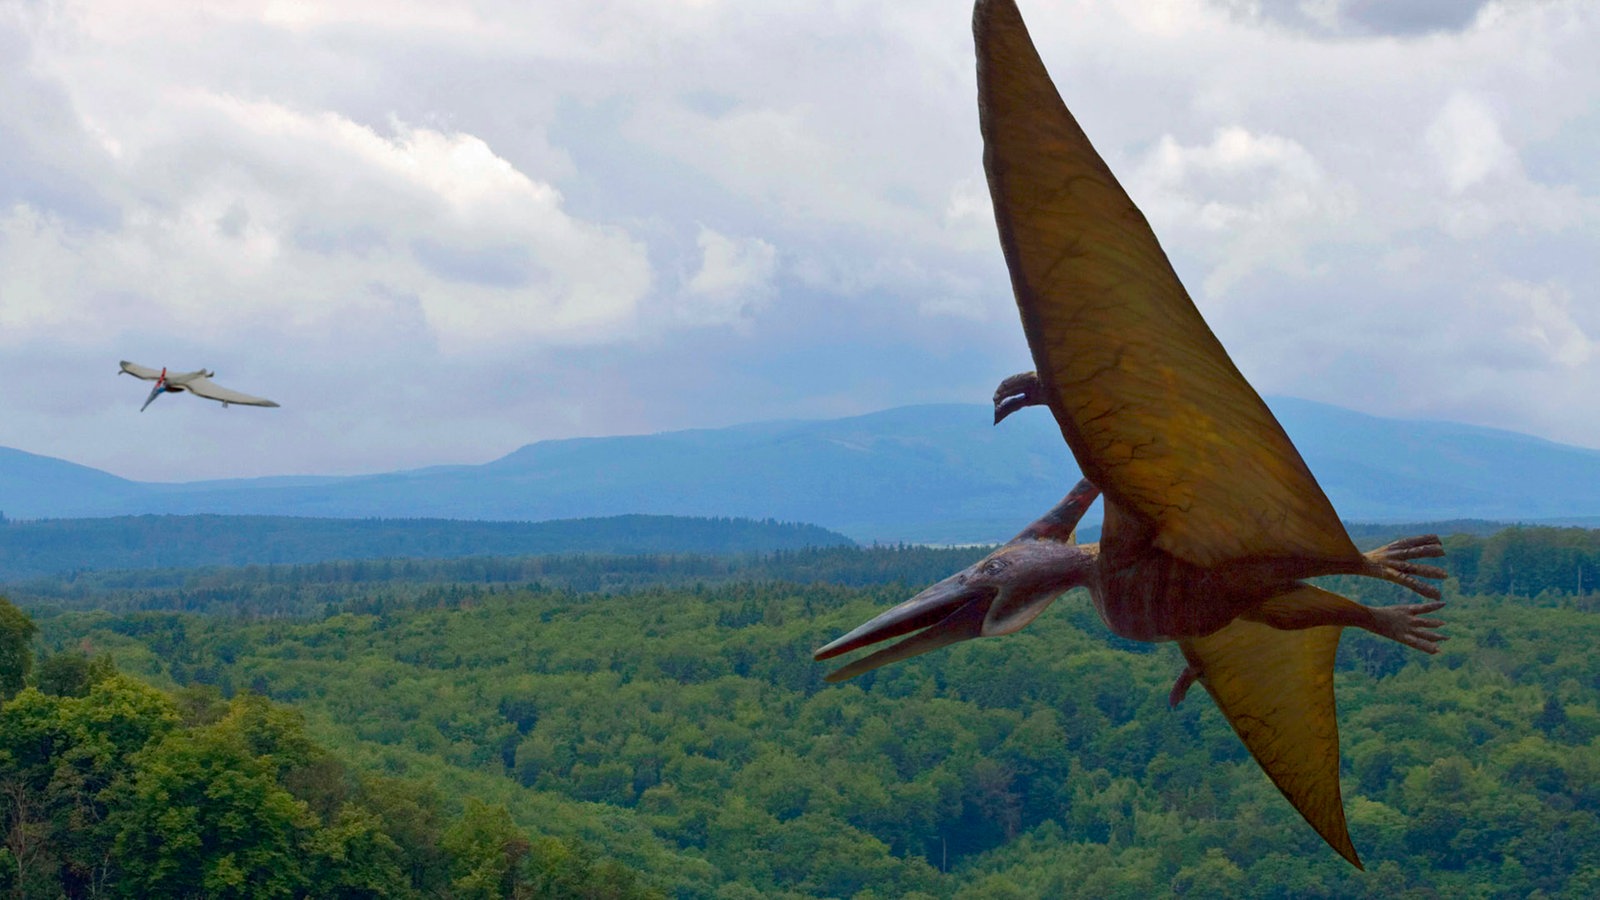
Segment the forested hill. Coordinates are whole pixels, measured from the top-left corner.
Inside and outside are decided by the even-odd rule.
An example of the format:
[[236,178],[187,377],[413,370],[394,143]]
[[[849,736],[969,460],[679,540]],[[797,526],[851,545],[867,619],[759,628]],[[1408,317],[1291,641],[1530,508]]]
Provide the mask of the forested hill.
[[0,582],[93,570],[310,563],[332,560],[569,554],[734,554],[854,544],[848,537],[816,526],[745,519],[634,515],[539,522],[500,522],[433,519],[328,519],[263,516],[150,515],[93,519],[64,519],[0,524]]
[[118,673],[110,655],[54,654],[35,664],[25,642],[36,626],[0,597],[0,809],[6,840],[0,848],[0,893],[12,897],[394,898],[404,900],[528,897],[666,900],[636,873],[583,842],[531,835],[514,824],[505,806],[444,796],[428,781],[388,777],[356,769],[308,735],[300,713],[247,692],[226,700],[204,684],[169,693]]
[[[511,588],[609,594],[655,587],[697,590],[734,583],[825,584],[855,588],[889,585],[911,592],[969,566],[991,549],[985,546],[941,547],[876,545],[822,547],[730,554],[586,554],[438,559],[339,560],[320,563],[83,571],[16,581],[5,588],[15,602],[40,610],[179,611],[245,618],[298,618],[463,604]],[[1498,595],[1543,602],[1562,597],[1592,612],[1600,601],[1600,530],[1515,526],[1484,535],[1456,532],[1443,538],[1447,555],[1441,562],[1451,578],[1450,587],[1466,594]],[[1349,576],[1323,579],[1330,588],[1378,603],[1410,602],[1410,595],[1397,586]],[[1402,526],[1397,532],[1375,527],[1355,536],[1359,547],[1368,549],[1403,535],[1428,531],[1423,526]]]
[[[1342,862],[1291,809],[1200,690],[1171,710],[1167,693],[1184,660],[1175,649],[1112,638],[1081,594],[1065,597],[1021,633],[946,647],[843,684],[826,684],[811,649],[906,597],[907,585],[852,587],[761,580],[798,562],[818,572],[853,555],[890,575],[893,555],[957,554],[920,548],[789,552],[743,572],[754,579],[586,594],[558,583],[432,585],[403,603],[381,567],[350,564],[207,575],[217,594],[323,576],[331,610],[298,618],[38,609],[38,688],[0,705],[0,759],[27,760],[11,790],[36,817],[22,886],[0,867],[0,890],[55,897],[88,870],[120,896],[202,896],[180,878],[216,878],[211,896],[620,897],[652,893],[699,900],[1082,898],[1225,897],[1367,900],[1388,897],[1600,897],[1600,628],[1596,532],[1530,529],[1452,541],[1447,645],[1432,657],[1350,629],[1336,663],[1345,806],[1367,872]],[[124,674],[179,693],[180,728],[147,740],[130,725],[175,715],[148,701],[146,716],[98,716],[90,703],[56,697],[68,675],[111,659]],[[327,747],[361,779],[281,750],[284,735]],[[402,799],[420,781],[445,798],[429,830]],[[122,709],[148,692],[114,678],[86,690]],[[591,861],[573,885],[550,883],[552,864]],[[1393,587],[1366,579],[1346,590],[1367,603]],[[417,574],[469,575],[453,561],[436,561]],[[281,708],[251,698],[260,694],[305,716],[303,735]],[[194,704],[213,690],[232,703]]]

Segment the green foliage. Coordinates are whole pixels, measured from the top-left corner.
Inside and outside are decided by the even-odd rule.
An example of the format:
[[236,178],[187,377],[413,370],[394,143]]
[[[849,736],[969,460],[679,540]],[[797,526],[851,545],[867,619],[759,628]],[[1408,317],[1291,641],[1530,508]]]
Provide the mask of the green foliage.
[[848,537],[816,526],[767,520],[636,515],[538,522],[435,519],[357,519],[207,515],[145,515],[120,517],[13,522],[0,529],[0,579],[51,577],[88,570],[307,563],[343,559],[442,559],[487,555],[597,553],[634,555],[678,553],[731,554],[854,544]]
[[115,835],[114,852],[122,862],[122,888],[129,896],[291,897],[305,886],[308,873],[302,867],[309,835],[316,825],[307,807],[279,785],[272,756],[254,754],[235,714],[220,723],[190,732],[170,735],[141,753],[138,765],[109,823]]
[[46,657],[36,665],[33,678],[36,687],[43,693],[67,697],[82,697],[96,684],[115,674],[115,664],[109,656],[92,657],[80,651],[64,651]]
[[[1485,538],[1453,537],[1447,545],[1452,570],[1464,593],[1529,597],[1548,595],[1579,597],[1600,594],[1600,531],[1580,528],[1519,527],[1505,529]],[[1590,601],[1590,608],[1600,608],[1600,601]]]
[[104,658],[62,653],[49,659],[75,661],[48,669],[75,689],[47,694],[29,687],[0,707],[0,823],[6,842],[0,853],[0,886],[16,896],[445,898],[542,896],[636,898],[658,896],[631,871],[578,845],[549,837],[530,842],[501,808],[473,801],[459,820],[447,825],[437,797],[419,784],[355,775],[308,736],[300,713],[248,693],[226,702],[200,688],[175,697],[116,673]]
[[4,597],[0,595],[0,701],[12,697],[24,686],[32,664],[32,656],[29,644],[36,630],[36,626],[30,618]]
[[[980,558],[989,548],[944,548],[877,546],[866,548],[825,547],[720,556],[697,554],[651,555],[584,554],[522,557],[472,557],[460,559],[365,559],[297,565],[269,565],[228,568],[123,570],[34,579],[16,587],[15,594],[24,604],[42,612],[51,608],[120,611],[183,611],[249,616],[327,616],[339,611],[372,615],[415,607],[467,607],[509,585],[533,591],[614,592],[656,585],[689,587],[772,581],[860,586],[885,583],[920,584],[931,582]],[[738,610],[727,615],[752,615],[750,610]]]
[[[667,566],[654,586],[590,593],[548,584],[466,591],[441,601],[361,607],[366,581],[346,584],[331,616],[246,620],[164,613],[62,613],[41,620],[45,647],[111,650],[126,667],[188,687],[165,698],[165,722],[125,758],[120,797],[159,787],[174,798],[208,771],[238,772],[217,799],[253,797],[233,812],[255,839],[212,876],[215,891],[274,888],[250,853],[296,853],[300,863],[271,873],[370,897],[402,871],[411,896],[624,896],[644,870],[654,887],[682,897],[1193,897],[1590,896],[1600,864],[1600,679],[1600,623],[1586,594],[1541,593],[1530,601],[1452,594],[1445,652],[1430,658],[1362,633],[1346,633],[1337,672],[1348,819],[1369,871],[1357,872],[1336,857],[1275,791],[1202,692],[1168,711],[1166,691],[1183,663],[1170,647],[1135,647],[1108,637],[1081,595],[1063,597],[1053,611],[1016,636],[965,643],[834,686],[809,651],[914,590],[864,577],[855,586],[740,579],[740,571],[770,574],[771,558],[716,578],[679,578]],[[81,701],[27,690],[0,712],[0,733],[21,771],[36,772],[46,706]],[[814,571],[891,573],[900,550],[809,555]],[[138,828],[206,833],[208,818],[138,819]],[[1338,589],[1372,603],[1388,586],[1351,581]],[[107,812],[101,832],[113,840],[136,829]],[[1492,539],[1451,539],[1453,548],[1487,547]],[[421,782],[465,804],[446,808]],[[39,853],[28,859],[30,878],[47,869]],[[141,855],[181,854],[178,841]],[[127,677],[95,683],[87,699]]]

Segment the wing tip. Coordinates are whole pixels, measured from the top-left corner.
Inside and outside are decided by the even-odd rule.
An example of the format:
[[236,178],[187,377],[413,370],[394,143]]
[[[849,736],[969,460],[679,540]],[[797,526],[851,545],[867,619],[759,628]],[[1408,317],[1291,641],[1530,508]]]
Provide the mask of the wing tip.
[[1345,859],[1359,871],[1366,871],[1365,867],[1353,845],[1346,834],[1345,847],[1334,846],[1334,849]]
[[[1199,670],[1199,680],[1259,767],[1300,816],[1327,845],[1359,870],[1366,871],[1349,835],[1338,770],[1337,713],[1332,687],[1333,658],[1342,628],[1327,626],[1284,631],[1263,623],[1239,619],[1212,635],[1178,642],[1189,664]],[[1272,692],[1277,698],[1268,704],[1260,691],[1251,691],[1249,686],[1268,670],[1278,673]],[[1281,716],[1285,692],[1310,708],[1311,717]],[[1317,764],[1313,765],[1275,751],[1272,747],[1287,739]]]

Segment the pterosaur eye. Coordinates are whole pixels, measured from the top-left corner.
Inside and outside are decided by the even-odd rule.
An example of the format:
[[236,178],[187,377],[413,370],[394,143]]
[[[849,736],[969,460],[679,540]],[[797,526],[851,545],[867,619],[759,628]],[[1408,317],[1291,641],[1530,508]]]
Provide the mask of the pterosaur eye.
[[996,575],[1005,569],[1009,563],[1004,559],[999,558],[986,561],[981,568],[982,573],[986,575]]

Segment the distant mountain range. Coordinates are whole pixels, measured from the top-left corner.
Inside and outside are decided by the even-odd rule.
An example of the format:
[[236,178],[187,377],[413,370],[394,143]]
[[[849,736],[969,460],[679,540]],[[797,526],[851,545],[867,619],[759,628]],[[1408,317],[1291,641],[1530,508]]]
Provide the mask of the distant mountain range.
[[[430,518],[534,521],[638,514],[766,519],[817,524],[860,541],[954,543],[1003,541],[1059,499],[1078,474],[1049,414],[1031,409],[994,428],[987,404],[914,406],[825,421],[779,421],[638,436],[554,440],[530,444],[492,462],[349,477],[280,477],[167,484],[136,482],[61,460],[0,447],[0,511],[14,519],[201,513],[344,518]],[[1378,418],[1308,401],[1269,397],[1270,404],[1346,521],[1415,522],[1460,519],[1600,525],[1600,451],[1564,445],[1512,432],[1450,423]]]

